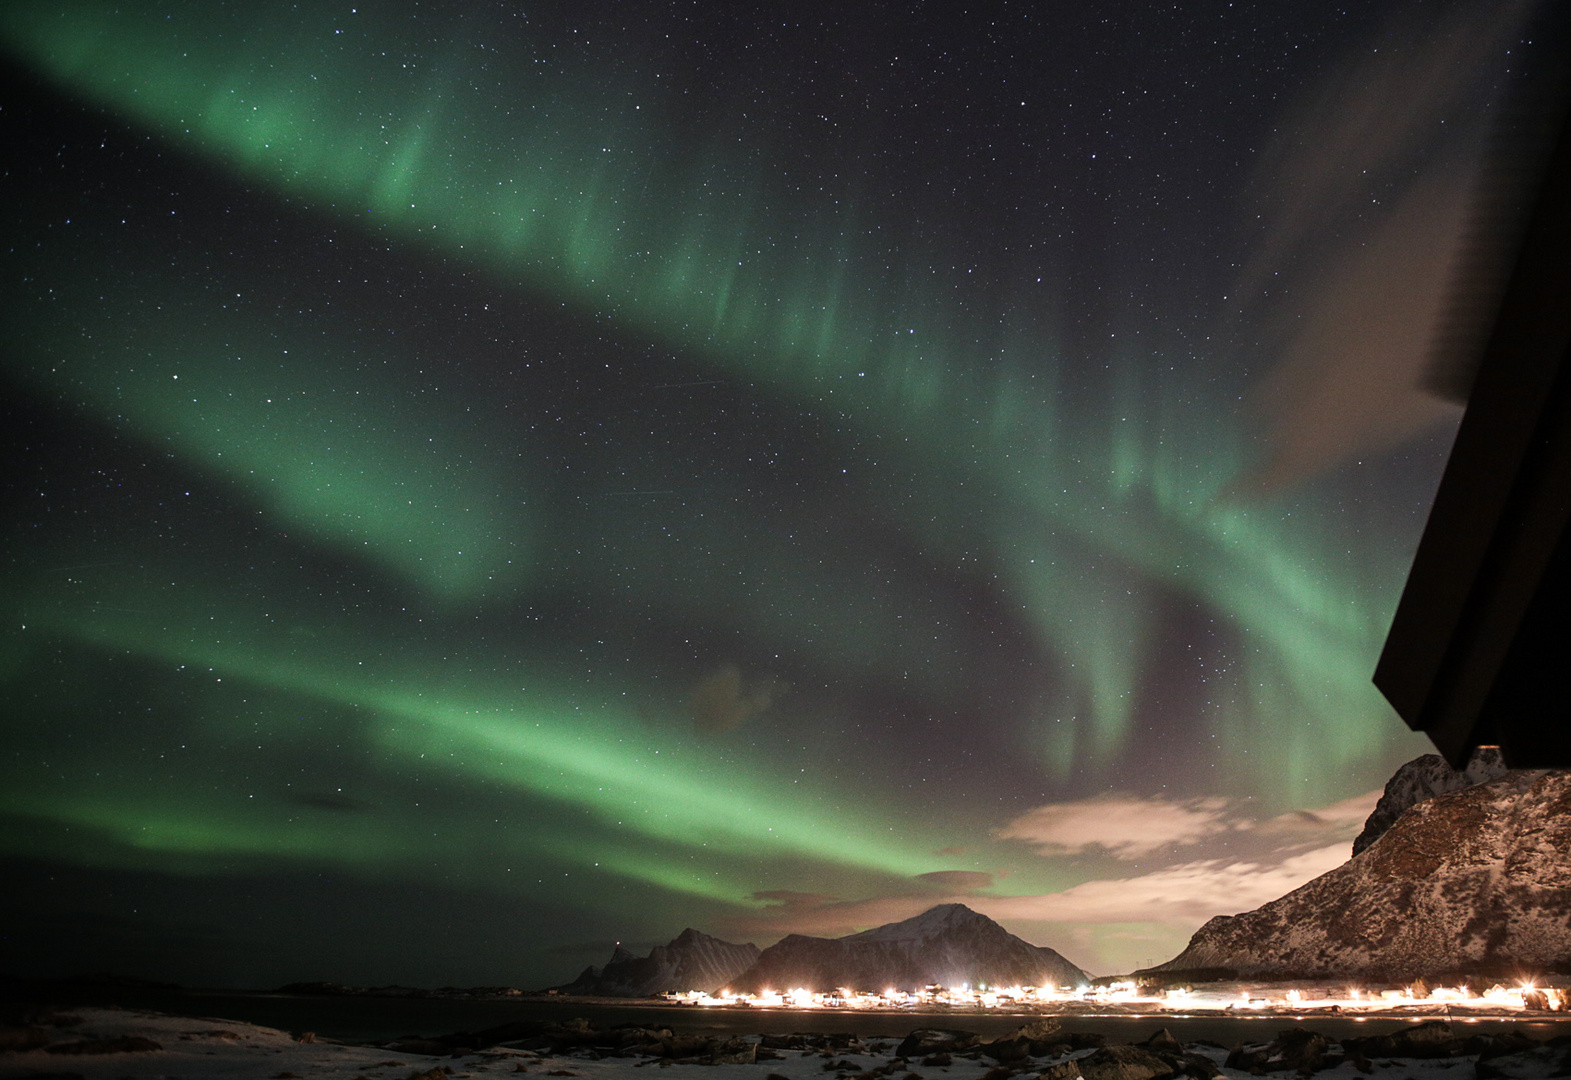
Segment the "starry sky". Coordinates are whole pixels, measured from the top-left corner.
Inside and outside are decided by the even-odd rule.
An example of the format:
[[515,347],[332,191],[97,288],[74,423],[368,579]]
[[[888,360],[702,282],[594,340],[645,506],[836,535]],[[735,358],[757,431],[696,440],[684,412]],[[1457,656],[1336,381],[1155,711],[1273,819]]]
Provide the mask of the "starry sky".
[[0,708],[0,968],[25,975],[104,970],[202,985],[265,986],[292,980],[541,986],[692,927],[764,946],[788,932],[845,933],[958,899],[1097,973],[1168,959],[1208,916],[1255,907],[1340,862],[1389,772],[1426,749],[1368,682],[1461,411],[1417,389],[1456,264],[1492,113],[1531,52],[1527,3],[758,5],[743,3],[44,4],[18,1],[0,11],[3,272]]

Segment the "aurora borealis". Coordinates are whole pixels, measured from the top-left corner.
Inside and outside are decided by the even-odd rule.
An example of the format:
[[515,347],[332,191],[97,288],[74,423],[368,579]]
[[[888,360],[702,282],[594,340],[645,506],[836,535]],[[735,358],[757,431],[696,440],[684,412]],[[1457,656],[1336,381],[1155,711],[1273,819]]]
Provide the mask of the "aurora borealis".
[[[1455,411],[1291,367],[1325,317],[1325,276],[1348,264],[1378,285],[1415,205],[1442,268],[1458,197],[1434,194],[1431,175],[1465,175],[1524,17],[1519,5],[1306,12],[1117,4],[1100,13],[870,6],[773,10],[735,5],[5,5],[5,486],[0,805],[8,890],[3,965],[26,973],[107,969],[218,986],[305,980],[536,985],[568,980],[615,941],[662,942],[689,924],[737,940],[858,927],[955,896],[1096,971],[1172,954],[1199,920],[1255,903],[1240,877],[1281,892],[1356,830],[1356,801],[1428,744],[1406,730],[1368,682],[1445,456]],[[1367,92],[1391,63],[1425,104],[1348,138],[1326,176],[1295,185],[1323,95]],[[1361,373],[1421,346],[1431,308],[1417,302],[1401,333],[1343,357]],[[1149,916],[1079,902],[1138,878],[1163,884]]]

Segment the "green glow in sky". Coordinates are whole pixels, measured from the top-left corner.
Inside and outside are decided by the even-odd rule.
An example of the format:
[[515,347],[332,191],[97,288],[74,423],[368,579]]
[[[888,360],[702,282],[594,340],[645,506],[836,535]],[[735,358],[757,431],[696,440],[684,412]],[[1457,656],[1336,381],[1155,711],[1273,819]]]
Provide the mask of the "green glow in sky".
[[[48,6],[17,5],[5,17],[10,44],[54,79],[258,180],[386,229],[671,340],[896,445],[889,451],[930,473],[934,490],[901,493],[895,511],[912,522],[986,515],[986,532],[1007,535],[1008,587],[1082,686],[1077,710],[1094,728],[1071,750],[1049,745],[1049,758],[1111,760],[1125,740],[1153,599],[1127,586],[1132,571],[1228,611],[1257,641],[1239,708],[1248,716],[1287,700],[1308,715],[1307,744],[1326,745],[1313,729],[1329,725],[1348,761],[1363,758],[1385,706],[1365,678],[1400,584],[1400,551],[1374,589],[1349,583],[1338,536],[1297,524],[1319,514],[1311,493],[1293,521],[1276,506],[1241,510],[1214,502],[1242,459],[1230,419],[1203,401],[1173,409],[1174,390],[1138,376],[1138,352],[1115,356],[1120,385],[1102,418],[1067,417],[1049,389],[1005,362],[1015,353],[1036,370],[1058,364],[1039,301],[992,319],[941,264],[943,252],[906,253],[903,274],[886,270],[890,249],[859,238],[852,204],[774,191],[744,145],[681,162],[666,153],[667,104],[653,83],[638,89],[564,63],[539,76],[484,63],[457,22],[445,57],[426,59],[385,27],[324,10],[311,25],[248,12],[243,46],[214,45],[196,23],[151,29],[138,17],[106,6],[62,15]],[[451,443],[452,417],[427,405],[401,416],[385,402],[356,404],[318,384],[315,346],[275,369],[284,344],[237,326],[206,342],[159,327],[144,335],[179,350],[155,358],[157,374],[204,354],[223,367],[192,365],[193,399],[153,378],[111,392],[99,375],[83,383],[124,397],[131,421],[249,479],[298,517],[438,588],[473,596],[493,573],[527,573],[529,513],[457,445],[434,446],[424,461],[401,452],[429,429]],[[965,545],[940,529],[928,537],[935,559],[966,559]],[[991,506],[962,485],[972,467],[984,470]],[[288,411],[277,421],[253,410],[274,389]],[[1324,759],[1322,781],[1332,782],[1347,762]],[[527,29],[511,48],[535,48]]]
[[[0,47],[59,91],[126,123],[201,177],[183,197],[278,207],[255,231],[314,252],[344,280],[184,230],[181,207],[126,239],[44,214],[10,257],[26,315],[0,331],[5,376],[83,440],[131,459],[90,503],[47,492],[37,531],[12,535],[0,609],[13,626],[0,660],[31,756],[0,765],[0,811],[71,833],[76,859],[201,876],[248,864],[345,867],[376,880],[420,878],[648,913],[639,896],[671,895],[748,913],[765,891],[896,894],[927,872],[962,869],[997,874],[994,894],[1017,896],[1075,885],[1099,867],[1035,859],[997,832],[1030,806],[1136,787],[1253,798],[1274,809],[1316,806],[1365,791],[1419,749],[1368,681],[1418,533],[1417,503],[1385,498],[1400,482],[1345,471],[1263,499],[1233,493],[1258,451],[1238,403],[1249,383],[1208,335],[1207,286],[1170,250],[1107,247],[1108,268],[1091,267],[1042,208],[1065,196],[1048,185],[983,221],[965,189],[887,193],[904,166],[849,134],[800,130],[742,100],[694,103],[665,44],[632,28],[604,43],[521,13],[508,33],[456,14],[433,26],[345,7],[197,6],[150,14],[126,6],[11,3],[0,12]],[[692,704],[717,670],[742,684],[718,722]],[[1157,776],[1180,739],[1188,758]]]

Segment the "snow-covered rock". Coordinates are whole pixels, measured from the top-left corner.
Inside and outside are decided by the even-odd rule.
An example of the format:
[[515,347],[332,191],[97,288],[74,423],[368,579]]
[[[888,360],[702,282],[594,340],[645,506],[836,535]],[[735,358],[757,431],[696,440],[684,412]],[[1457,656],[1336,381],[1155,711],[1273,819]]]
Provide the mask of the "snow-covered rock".
[[648,957],[638,958],[618,944],[611,958],[603,968],[590,967],[572,983],[560,989],[570,993],[597,996],[641,997],[672,990],[715,989],[754,965],[761,952],[753,943],[737,944],[723,941],[688,927],[667,945],[654,947]]
[[1380,838],[1343,865],[1251,913],[1213,918],[1198,931],[1181,954],[1154,971],[1227,968],[1252,978],[1353,977],[1396,980],[1471,972],[1502,975],[1525,971],[1571,971],[1571,770],[1519,771],[1413,804]]
[[827,991],[840,987],[878,991],[889,989],[911,990],[935,983],[947,986],[1085,985],[1090,976],[1052,949],[1034,946],[1011,934],[996,923],[960,904],[939,905],[913,918],[837,939],[791,935],[762,952],[753,968],[729,982],[730,989],[743,992],[798,988]]
[[1454,770],[1441,756],[1431,754],[1422,756],[1403,765],[1389,780],[1376,807],[1367,820],[1361,833],[1353,842],[1353,855],[1359,854],[1388,830],[1407,809],[1430,798],[1496,779],[1509,771],[1497,747],[1481,747],[1476,751],[1463,771]]

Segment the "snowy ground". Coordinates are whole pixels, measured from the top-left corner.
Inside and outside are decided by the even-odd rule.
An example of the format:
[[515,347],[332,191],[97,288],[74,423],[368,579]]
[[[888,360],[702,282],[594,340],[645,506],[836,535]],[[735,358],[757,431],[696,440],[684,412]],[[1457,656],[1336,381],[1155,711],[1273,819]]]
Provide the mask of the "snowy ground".
[[[1343,1044],[1304,1036],[1232,1049],[1199,1042],[1184,1045],[1158,1038],[1133,1046],[1070,1048],[1071,1017],[1063,1031],[1044,1036],[1041,1029],[1015,1042],[1028,1056],[1001,1061],[1003,1039],[990,1046],[913,1051],[899,1058],[897,1040],[818,1035],[706,1042],[701,1036],[668,1036],[659,1049],[647,1041],[655,1032],[577,1030],[572,1036],[525,1038],[473,1051],[454,1043],[397,1041],[381,1047],[343,1045],[231,1020],[186,1018],[135,1010],[90,1008],[33,1017],[30,1025],[0,1027],[0,1080],[79,1077],[83,1080],[225,1080],[247,1078],[278,1080],[442,1080],[507,1073],[586,1080],[646,1080],[648,1069],[662,1080],[1048,1080],[1159,1080],[1163,1076],[1244,1080],[1253,1075],[1314,1076],[1329,1080],[1475,1080],[1523,1080],[1571,1075],[1571,1038],[1534,1046],[1522,1035],[1470,1036],[1431,1024],[1394,1044]],[[705,1064],[705,1060],[756,1057],[751,1063]]]

